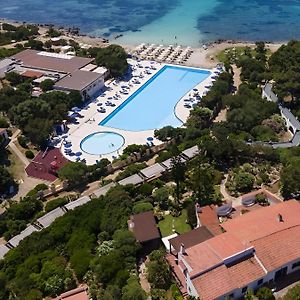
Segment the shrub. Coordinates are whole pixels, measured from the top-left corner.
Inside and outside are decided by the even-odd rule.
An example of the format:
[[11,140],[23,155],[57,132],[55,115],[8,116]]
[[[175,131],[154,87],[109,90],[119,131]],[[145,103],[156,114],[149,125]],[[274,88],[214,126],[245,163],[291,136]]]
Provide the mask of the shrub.
[[8,128],[9,126],[9,124],[6,119],[2,118],[0,118],[0,128]]
[[136,214],[148,211],[151,211],[153,209],[153,205],[151,203],[147,202],[139,202],[141,203],[136,203],[133,208],[133,213]]
[[269,202],[268,200],[264,194],[257,194],[255,197],[255,199],[256,203],[257,203],[263,206],[267,206],[271,204]]
[[32,159],[34,158],[34,153],[30,150],[26,150],[25,155],[27,158]]
[[275,299],[275,298],[271,290],[272,289],[270,289],[266,287],[263,287],[259,288],[256,294],[257,298],[260,300],[271,300]]
[[26,148],[28,148],[27,143],[28,145],[28,139],[24,136],[19,136],[18,139],[18,141],[21,147]]
[[58,207],[60,207],[68,203],[68,199],[64,197],[65,198],[58,198],[51,201],[47,203],[45,207],[45,211],[48,212],[53,210]]

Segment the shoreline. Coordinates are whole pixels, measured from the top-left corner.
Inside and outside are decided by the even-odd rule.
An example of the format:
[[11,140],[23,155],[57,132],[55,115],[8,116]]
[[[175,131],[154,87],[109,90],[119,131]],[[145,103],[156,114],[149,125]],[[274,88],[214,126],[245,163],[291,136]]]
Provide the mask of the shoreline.
[[[80,32],[80,28],[74,27],[61,26],[53,24],[42,24],[22,21],[10,20],[0,17],[0,23],[6,23],[17,26],[26,25],[33,25],[38,26],[40,35],[36,39],[44,41],[46,31],[51,27],[62,32],[61,38],[66,39],[72,39],[79,43],[87,44],[93,47],[104,47],[113,44],[121,45],[127,52],[131,52],[136,48],[136,44],[124,44],[119,42],[117,38],[113,39],[108,39],[103,37],[99,37],[86,34]],[[251,47],[255,46],[255,41],[233,40],[225,40],[219,39],[217,40],[201,44],[197,47],[191,47],[195,54],[193,58],[188,63],[189,66],[210,68],[217,63],[216,56],[219,52],[231,47],[243,47],[247,46]],[[277,50],[282,45],[287,43],[287,41],[265,41],[266,47],[273,52]],[[5,48],[11,44],[0,46]],[[189,45],[181,45],[185,47]],[[203,47],[205,44],[205,50]]]

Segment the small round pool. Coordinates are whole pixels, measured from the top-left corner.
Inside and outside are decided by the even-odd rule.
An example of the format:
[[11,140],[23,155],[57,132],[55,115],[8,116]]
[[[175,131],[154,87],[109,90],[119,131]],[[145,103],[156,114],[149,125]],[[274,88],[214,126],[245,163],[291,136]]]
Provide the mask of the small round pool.
[[80,146],[83,151],[89,154],[95,155],[99,155],[108,154],[116,151],[122,147],[125,141],[123,137],[119,134],[112,132],[97,132],[87,136],[81,141]]

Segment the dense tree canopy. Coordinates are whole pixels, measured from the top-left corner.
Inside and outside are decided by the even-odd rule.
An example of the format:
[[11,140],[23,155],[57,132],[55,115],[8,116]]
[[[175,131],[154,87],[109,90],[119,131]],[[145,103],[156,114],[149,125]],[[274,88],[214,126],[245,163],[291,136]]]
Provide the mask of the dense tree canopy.
[[116,77],[124,75],[128,69],[127,56],[126,52],[125,51],[121,46],[117,45],[111,45],[105,48],[97,48],[96,61],[98,65],[106,67],[110,72],[112,76]]

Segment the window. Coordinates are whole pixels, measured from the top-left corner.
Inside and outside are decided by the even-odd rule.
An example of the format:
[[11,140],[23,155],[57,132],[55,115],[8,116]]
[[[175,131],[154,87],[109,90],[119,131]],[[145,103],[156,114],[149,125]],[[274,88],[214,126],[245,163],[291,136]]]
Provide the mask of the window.
[[230,293],[232,294],[229,294],[229,298],[232,299],[234,298],[234,293]]
[[263,283],[263,279],[259,279],[261,280],[258,280],[257,285],[261,285]]
[[244,294],[247,290],[247,286],[242,288],[242,293]]
[[298,267],[300,267],[300,261],[297,262],[292,265],[292,269],[294,269]]

